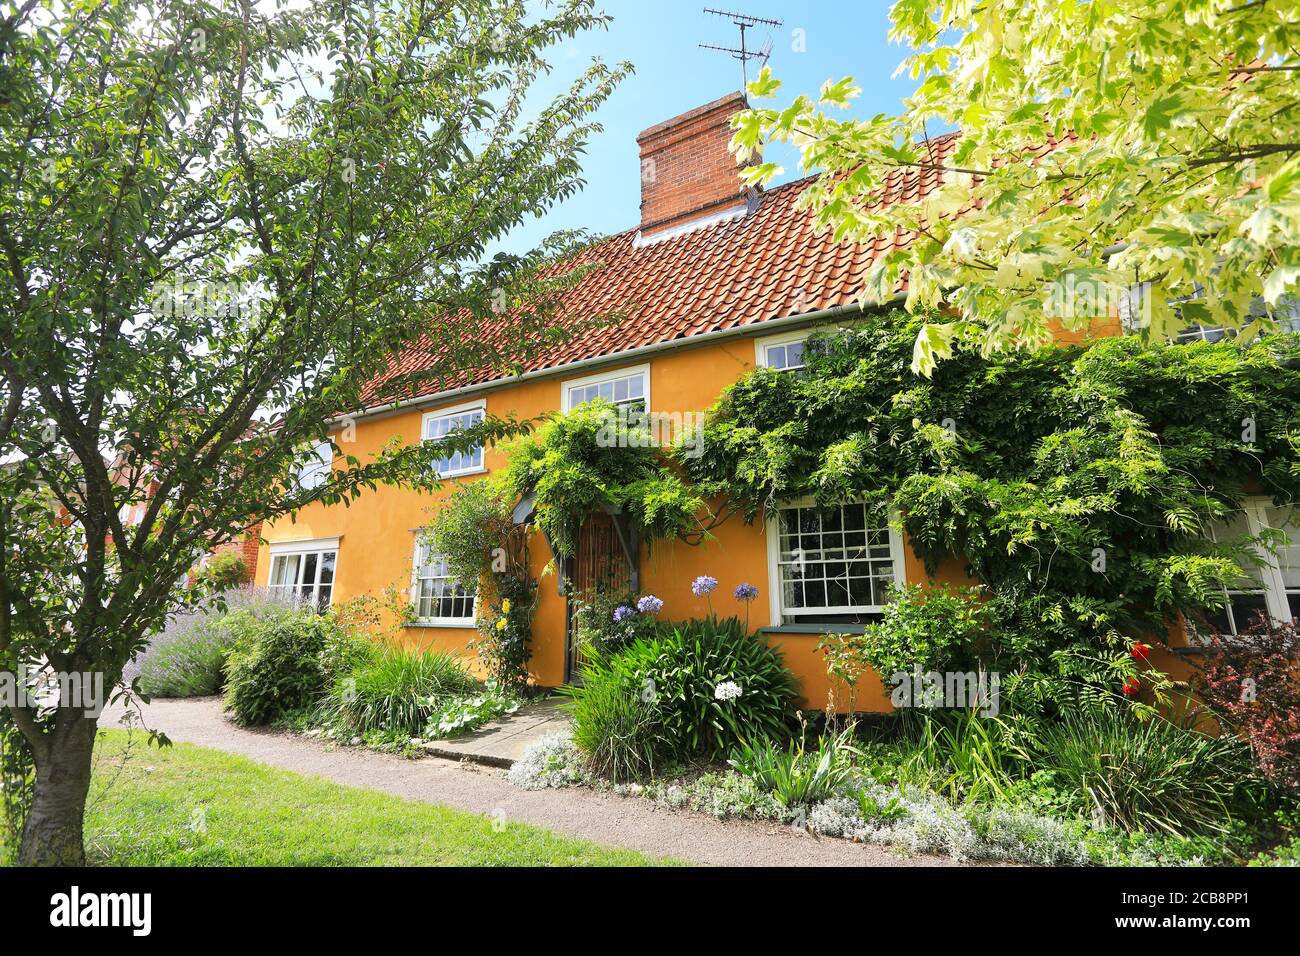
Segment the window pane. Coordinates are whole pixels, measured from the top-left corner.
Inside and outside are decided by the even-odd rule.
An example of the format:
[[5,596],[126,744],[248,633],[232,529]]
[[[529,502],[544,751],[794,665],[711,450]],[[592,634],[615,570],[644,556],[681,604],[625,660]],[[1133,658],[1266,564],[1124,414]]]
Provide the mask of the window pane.
[[313,586],[316,581],[319,554],[315,553],[308,553],[303,556],[302,572],[300,578],[303,585],[308,586]]
[[322,552],[319,581],[323,585],[332,584],[334,577],[334,569],[337,555],[336,551]]
[[272,563],[271,582],[273,586],[280,585],[280,586],[296,584],[300,559],[300,555],[282,555],[274,557]]

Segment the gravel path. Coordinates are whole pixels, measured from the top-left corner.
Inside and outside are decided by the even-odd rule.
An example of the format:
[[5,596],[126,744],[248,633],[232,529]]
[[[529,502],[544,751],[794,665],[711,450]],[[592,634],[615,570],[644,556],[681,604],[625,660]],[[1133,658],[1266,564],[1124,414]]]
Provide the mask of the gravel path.
[[[729,866],[880,866],[955,865],[951,859],[919,856],[901,857],[884,848],[796,833],[788,827],[749,821],[719,821],[702,814],[661,809],[646,801],[577,789],[523,791],[506,782],[504,772],[432,757],[412,760],[359,748],[346,748],[284,732],[242,729],[223,718],[218,698],[157,701],[143,708],[146,725],[167,734],[171,738],[244,756],[269,765],[354,786],[484,814],[502,811],[505,817],[602,844],[635,850],[653,857],[669,857],[698,864]],[[101,716],[100,727],[117,727],[122,709],[111,707]]]

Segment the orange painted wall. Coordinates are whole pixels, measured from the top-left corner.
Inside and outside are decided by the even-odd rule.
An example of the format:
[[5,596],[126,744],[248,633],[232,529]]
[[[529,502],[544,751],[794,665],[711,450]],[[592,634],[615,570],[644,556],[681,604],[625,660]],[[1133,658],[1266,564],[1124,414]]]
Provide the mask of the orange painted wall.
[[[380,594],[389,585],[410,589],[415,531],[428,523],[438,502],[451,488],[432,493],[385,488],[362,494],[350,507],[313,505],[293,519],[266,524],[262,533],[264,543],[257,567],[257,583],[265,586],[270,568],[269,543],[318,538],[340,537],[333,599],[336,603],[364,593]],[[680,542],[660,543],[642,554],[641,592],[657,594],[665,603],[664,618],[679,620],[708,613],[709,602],[690,593],[690,584],[698,575],[711,574],[720,580],[711,607],[717,614],[745,616],[745,609],[731,596],[736,584],[755,583],[761,594],[749,607],[749,625],[754,630],[770,623],[767,548],[762,522],[750,526],[735,517],[714,530],[714,538],[697,547]],[[650,364],[650,410],[662,412],[705,411],[724,388],[755,366],[754,338],[743,337],[676,349],[603,367],[599,371]],[[395,435],[405,442],[419,442],[423,414],[484,397],[488,414],[530,417],[561,408],[561,382],[594,373],[589,370],[507,385],[483,393],[358,421],[352,443],[339,442],[345,452],[365,462]],[[542,686],[558,686],[565,679],[564,599],[558,595],[556,577],[552,575],[539,578],[539,604],[534,624],[532,678]],[[805,706],[821,709],[831,685],[816,647],[819,635],[781,634],[773,637],[800,685]],[[474,663],[465,646],[476,632],[466,628],[412,626],[402,629],[406,643],[462,651]],[[875,675],[862,679],[856,703],[860,710],[889,710],[888,697]],[[940,567],[933,580],[954,585],[970,584],[961,562],[955,559]],[[927,580],[921,563],[906,544],[905,578],[912,583]],[[535,573],[539,574],[551,556],[538,535],[529,546]],[[489,447],[484,458],[489,473],[505,461],[501,451]],[[842,686],[836,689],[842,706],[848,695]],[[476,475],[452,481],[481,480]]]

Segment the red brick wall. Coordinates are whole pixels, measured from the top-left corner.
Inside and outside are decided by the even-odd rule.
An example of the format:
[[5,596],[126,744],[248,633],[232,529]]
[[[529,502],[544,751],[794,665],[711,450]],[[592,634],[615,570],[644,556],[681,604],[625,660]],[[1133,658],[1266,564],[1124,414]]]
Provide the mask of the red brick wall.
[[641,164],[641,229],[644,234],[652,234],[695,219],[742,205],[746,200],[736,171],[747,163],[738,163],[727,148],[732,134],[728,121],[733,114],[747,107],[743,95],[737,92],[651,127],[638,136]]

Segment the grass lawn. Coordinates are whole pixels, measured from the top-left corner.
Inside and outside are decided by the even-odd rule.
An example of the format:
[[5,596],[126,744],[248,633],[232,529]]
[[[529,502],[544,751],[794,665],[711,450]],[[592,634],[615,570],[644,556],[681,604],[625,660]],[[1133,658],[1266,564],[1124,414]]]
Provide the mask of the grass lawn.
[[643,865],[655,862],[635,852],[607,848],[524,824],[506,823],[497,833],[488,817],[345,786],[258,764],[246,758],[180,743],[162,750],[148,746],[138,733],[129,745],[126,731],[108,731],[100,737],[87,817],[86,840],[89,861],[98,865],[327,866],[379,865],[552,866],[589,865]]

